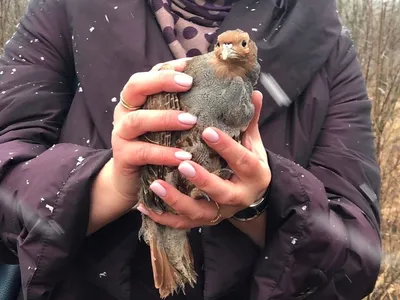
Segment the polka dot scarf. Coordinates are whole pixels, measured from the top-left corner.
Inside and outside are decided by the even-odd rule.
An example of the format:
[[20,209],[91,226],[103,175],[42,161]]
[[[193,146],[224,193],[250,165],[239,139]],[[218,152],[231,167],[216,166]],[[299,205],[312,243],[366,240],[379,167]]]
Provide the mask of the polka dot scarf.
[[148,0],[163,34],[165,40],[175,58],[191,57],[207,53],[212,42],[220,25],[229,12],[232,6],[237,0]]

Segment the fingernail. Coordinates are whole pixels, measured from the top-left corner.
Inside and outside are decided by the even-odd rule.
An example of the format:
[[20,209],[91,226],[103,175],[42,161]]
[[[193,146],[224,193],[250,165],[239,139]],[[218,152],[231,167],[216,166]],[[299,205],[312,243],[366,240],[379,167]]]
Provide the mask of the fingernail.
[[184,151],[177,151],[176,153],[175,151],[175,156],[177,159],[184,160],[191,160],[192,158],[192,154],[188,152]]
[[191,76],[184,74],[178,74],[174,76],[174,79],[177,84],[186,87],[188,87],[192,85],[193,79]]
[[150,189],[158,196],[160,197],[164,197],[168,194],[167,193],[165,189],[162,185],[155,181],[150,185]]
[[186,177],[194,177],[196,174],[196,172],[192,165],[186,162],[184,162],[180,164],[178,168],[181,173]]
[[188,125],[192,125],[196,124],[197,120],[197,117],[191,114],[187,113],[183,113],[178,115],[178,120],[182,123]]
[[208,128],[204,130],[203,135],[205,138],[211,142],[215,143],[216,142],[219,140],[219,136],[216,131],[210,128]]
[[145,215],[149,215],[149,211],[141,204],[137,207],[137,210],[141,212],[141,213]]

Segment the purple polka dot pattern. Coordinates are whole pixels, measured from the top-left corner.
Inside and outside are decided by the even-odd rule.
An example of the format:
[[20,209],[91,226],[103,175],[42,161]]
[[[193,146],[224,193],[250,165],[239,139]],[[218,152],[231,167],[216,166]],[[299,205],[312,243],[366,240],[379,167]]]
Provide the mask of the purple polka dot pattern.
[[199,49],[193,48],[194,49],[190,49],[187,53],[187,55],[186,53],[187,57],[192,57],[197,56],[202,54]]
[[153,1],[153,5],[152,7],[154,12],[156,12],[162,8],[163,6],[163,2],[161,1]]
[[163,29],[163,34],[164,38],[168,44],[169,44],[175,41],[176,40],[174,32],[174,29],[170,26],[168,26]]
[[238,0],[149,0],[150,4],[157,21],[162,31],[164,38],[171,50],[175,58],[192,57],[209,52],[209,46],[213,43],[220,25],[228,14],[231,8]]
[[207,42],[211,44],[214,40],[214,39],[216,36],[216,32],[212,33],[208,33],[204,34],[204,38],[208,41]]
[[195,27],[189,26],[187,27],[183,30],[183,37],[188,40],[192,39],[193,38],[198,34],[198,30]]

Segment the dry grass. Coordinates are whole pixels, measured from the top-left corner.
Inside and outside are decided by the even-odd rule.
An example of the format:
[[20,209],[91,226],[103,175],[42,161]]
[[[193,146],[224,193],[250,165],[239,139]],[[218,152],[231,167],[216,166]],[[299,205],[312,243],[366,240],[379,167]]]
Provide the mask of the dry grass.
[[4,43],[11,37],[15,30],[15,27],[20,17],[21,17],[25,10],[26,5],[28,1],[26,0],[0,0],[0,55],[2,52]]

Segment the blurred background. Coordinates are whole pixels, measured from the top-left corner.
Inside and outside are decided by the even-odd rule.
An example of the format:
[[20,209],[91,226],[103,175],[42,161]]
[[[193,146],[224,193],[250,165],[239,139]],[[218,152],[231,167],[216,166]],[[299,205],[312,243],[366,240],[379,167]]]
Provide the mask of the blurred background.
[[[382,173],[382,186],[380,199],[382,219],[381,227],[384,250],[384,258],[382,264],[381,272],[374,293],[365,299],[400,300],[400,122],[400,0],[337,0],[339,14],[343,23],[351,32],[367,84],[369,95],[373,103],[372,117],[374,134],[376,139],[376,153]],[[14,32],[16,24],[25,11],[27,0],[0,0],[0,55],[6,42]]]

